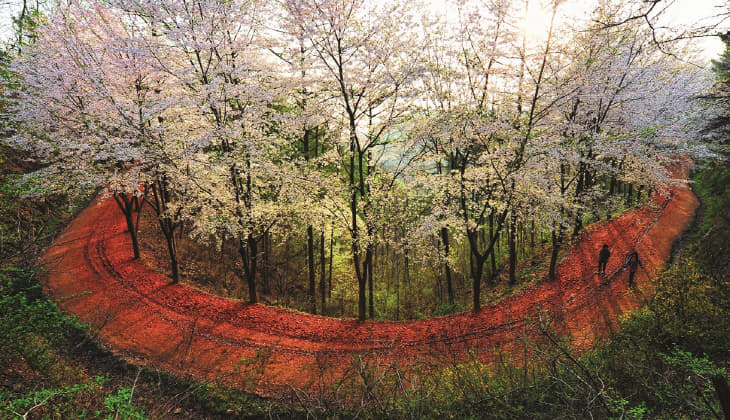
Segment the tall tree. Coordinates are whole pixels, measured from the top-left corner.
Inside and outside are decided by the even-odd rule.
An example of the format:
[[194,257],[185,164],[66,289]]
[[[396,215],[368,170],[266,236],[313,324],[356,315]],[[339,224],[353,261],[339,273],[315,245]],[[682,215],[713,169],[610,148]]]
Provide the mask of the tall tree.
[[412,29],[418,25],[412,20],[408,2],[391,3],[386,6],[370,4],[360,0],[335,1],[323,0],[312,0],[297,3],[297,7],[291,7],[292,19],[299,25],[313,47],[322,70],[327,77],[338,104],[338,110],[346,136],[346,145],[342,150],[349,194],[349,222],[347,227],[351,237],[352,258],[358,285],[358,319],[366,319],[366,287],[372,280],[372,268],[374,227],[369,216],[372,204],[370,197],[371,179],[377,171],[375,159],[384,152],[384,146],[393,140],[392,128],[406,117],[409,89],[418,68],[412,57],[414,50]]

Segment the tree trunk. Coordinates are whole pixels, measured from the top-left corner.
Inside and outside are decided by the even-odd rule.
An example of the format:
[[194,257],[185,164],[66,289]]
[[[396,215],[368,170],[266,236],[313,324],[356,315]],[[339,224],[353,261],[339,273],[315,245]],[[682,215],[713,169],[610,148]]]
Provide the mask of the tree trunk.
[[243,240],[239,240],[239,252],[244,268],[245,279],[247,283],[249,291],[249,303],[253,304],[257,302],[257,297],[255,279],[256,273],[257,253],[257,244],[255,239],[249,234],[245,243]]
[[480,295],[481,289],[481,282],[483,270],[484,263],[486,258],[483,258],[475,254],[473,261],[471,265],[471,275],[473,283],[473,311],[478,313],[481,309]]
[[552,231],[552,247],[550,263],[549,268],[549,280],[556,280],[556,275],[555,271],[556,269],[557,259],[561,245],[563,237],[563,230],[562,226],[557,227],[557,233],[555,227]]
[[633,205],[632,204],[633,198],[633,184],[629,182],[627,196],[626,200],[626,204],[629,206]]
[[509,281],[510,285],[516,284],[516,269],[517,257],[516,242],[517,228],[516,224],[517,216],[512,212],[509,225],[509,234],[508,238],[509,252]]
[[[359,228],[357,223],[358,213],[358,184],[355,177],[356,166],[355,164],[356,156],[359,152],[357,139],[355,118],[353,114],[349,112],[349,127],[350,131],[349,158],[350,169],[349,174],[350,206],[352,249],[353,262],[358,283],[358,320],[363,322],[366,318],[366,274],[362,272],[361,267],[360,241]],[[359,166],[362,168],[362,157],[358,155]],[[362,184],[362,179],[359,180]]]
[[[409,269],[410,264],[409,247],[407,243],[404,249],[404,280],[405,286],[409,291],[410,287],[410,267]],[[407,297],[406,302],[406,310],[411,314],[411,299]],[[409,295],[412,297],[412,294]]]
[[262,276],[262,281],[263,293],[267,295],[271,293],[270,284],[269,274],[270,266],[270,234],[268,231],[263,234],[263,262],[262,266],[263,271]]
[[166,176],[162,175],[155,180],[151,187],[154,203],[150,202],[150,205],[156,213],[160,227],[166,240],[170,259],[173,283],[179,282],[179,273],[176,243],[174,235],[176,230],[181,226],[177,221],[179,215],[180,209],[177,210],[177,214],[171,216],[168,211],[171,201],[171,196],[168,187]]
[[134,259],[140,259],[140,252],[139,248],[137,232],[132,213],[124,212],[125,219],[132,243]]
[[[497,270],[496,262],[495,247],[493,246],[489,254],[490,258],[491,266],[491,275],[493,278],[496,276]],[[489,231],[490,239],[493,235],[494,225],[494,215],[490,212],[489,221]],[[495,240],[498,242],[500,237],[498,235]]]
[[333,256],[334,234],[334,222],[331,228],[331,233],[329,251],[330,258],[329,261],[328,286],[328,298],[331,298],[332,286],[332,278],[333,260]]
[[162,228],[167,243],[170,260],[172,275],[172,279],[173,283],[179,283],[179,267],[178,263],[177,256],[176,242],[174,236],[174,230]]
[[453,288],[451,270],[449,262],[449,256],[450,252],[449,245],[449,233],[447,227],[441,227],[441,240],[444,246],[444,258],[443,267],[445,275],[447,288],[448,297],[448,301],[450,305],[454,305],[454,292]]
[[321,313],[325,313],[326,295],[327,288],[326,287],[326,279],[325,272],[326,274],[325,257],[325,234],[323,229],[320,235],[320,282],[321,304]]
[[353,259],[355,262],[356,275],[358,280],[358,320],[363,322],[366,318],[366,280],[365,275],[361,272],[360,265],[360,256],[359,251],[357,245],[353,245]]
[[256,285],[255,281],[257,269],[257,264],[258,252],[257,241],[250,236],[249,237],[248,243],[250,251],[250,271],[247,280],[249,288],[249,303],[256,303],[257,301]]
[[534,257],[535,249],[535,244],[536,238],[535,240],[536,234],[536,227],[534,219],[531,220],[530,239],[530,248],[532,256]]
[[374,318],[374,288],[372,264],[373,252],[372,248],[373,248],[372,244],[368,244],[366,251],[366,255],[363,268],[365,272],[366,277],[368,286],[368,313],[370,318]]
[[316,314],[315,268],[314,255],[314,248],[313,227],[308,224],[307,231],[307,250],[309,290],[308,292],[309,306],[311,312]]
[[133,214],[135,210],[138,211],[138,221],[141,208],[137,202],[138,200],[136,196],[128,197],[126,193],[114,193],[113,196],[119,208],[125,217],[125,220],[132,244],[133,252],[133,259],[140,259],[140,254],[137,231],[139,223],[135,224]]

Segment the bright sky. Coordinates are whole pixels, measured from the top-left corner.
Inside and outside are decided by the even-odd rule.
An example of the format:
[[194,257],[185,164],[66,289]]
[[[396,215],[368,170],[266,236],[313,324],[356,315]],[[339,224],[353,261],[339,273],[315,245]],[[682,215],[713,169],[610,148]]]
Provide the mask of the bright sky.
[[[690,27],[717,23],[720,19],[716,16],[723,12],[730,12],[730,7],[726,0],[664,0],[657,9],[661,6],[666,8],[666,13],[660,23],[670,27]],[[0,0],[0,40],[5,40],[12,32],[11,17],[19,12],[22,0]],[[530,0],[531,7],[528,17],[528,27],[535,32],[545,31],[549,22],[549,14],[541,7],[539,3],[549,3],[551,0]],[[585,19],[592,6],[596,4],[598,0],[567,0],[561,7],[566,14],[574,16],[578,19]],[[697,40],[703,47],[707,58],[714,58],[722,52],[724,44],[716,37],[708,37]],[[454,10],[453,6],[445,6],[446,2],[441,0],[425,0],[432,4],[434,9],[447,12]],[[730,20],[725,20],[719,29],[723,32],[730,29]]]
[[[688,30],[695,28],[713,25],[719,25],[716,32],[725,32],[730,30],[730,20],[723,21],[719,14],[730,12],[730,7],[726,0],[666,0],[653,9],[653,13],[663,13],[658,23],[669,28]],[[701,45],[705,52],[705,58],[709,59],[714,58],[722,53],[724,45],[718,37],[705,37],[696,39],[697,43]],[[577,1],[569,1],[564,5],[573,8],[585,7],[586,3],[592,4],[596,2]],[[585,11],[579,12],[585,15]]]
[[[726,0],[676,0],[667,8],[666,15],[666,22],[662,22],[667,26],[672,27],[692,27],[719,24],[717,32],[725,32],[730,30],[730,20],[726,20],[722,22],[718,15],[722,13],[726,13],[730,12],[730,6]],[[715,58],[721,54],[724,49],[724,45],[718,37],[708,37],[697,40],[705,49],[706,58]]]
[[[730,18],[721,23],[721,18],[717,16],[723,12],[730,13],[730,6],[726,0],[665,0],[652,11],[651,17],[662,11],[662,15],[658,25],[678,29],[687,29],[707,26],[720,23],[716,32],[725,32],[730,30]],[[532,37],[539,38],[545,35],[549,26],[550,16],[549,5],[553,0],[529,0],[529,9],[527,19],[528,32]],[[560,13],[576,20],[587,20],[598,0],[566,0],[559,7]],[[695,40],[705,52],[705,58],[709,59],[717,57],[723,51],[724,45],[718,37],[702,37]],[[432,5],[434,10],[442,12],[447,15],[452,15],[456,13],[453,7],[447,6],[445,1],[439,0],[424,0]]]
[[5,40],[12,32],[12,17],[17,14],[21,10],[20,6],[22,2],[8,1],[0,1],[0,40]]

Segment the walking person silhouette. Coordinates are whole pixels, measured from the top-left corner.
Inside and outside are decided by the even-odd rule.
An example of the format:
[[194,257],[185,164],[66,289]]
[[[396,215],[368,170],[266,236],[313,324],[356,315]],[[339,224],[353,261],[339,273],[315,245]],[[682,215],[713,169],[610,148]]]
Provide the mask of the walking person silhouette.
[[628,281],[629,287],[634,287],[634,277],[637,270],[639,266],[644,267],[638,255],[637,251],[634,248],[631,253],[629,253],[625,262],[622,267],[624,269],[628,267],[629,271],[629,276]]
[[596,274],[602,275],[601,274],[605,275],[606,266],[611,254],[608,245],[604,244],[601,249],[599,253],[598,264],[598,270]]

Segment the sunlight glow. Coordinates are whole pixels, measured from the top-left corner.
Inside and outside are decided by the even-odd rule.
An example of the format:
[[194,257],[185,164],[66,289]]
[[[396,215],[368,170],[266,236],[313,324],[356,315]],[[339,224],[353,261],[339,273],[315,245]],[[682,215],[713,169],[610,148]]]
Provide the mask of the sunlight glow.
[[530,0],[527,12],[523,23],[523,27],[529,39],[537,40],[545,38],[549,29],[552,11],[550,6],[543,4],[543,2],[539,0]]

